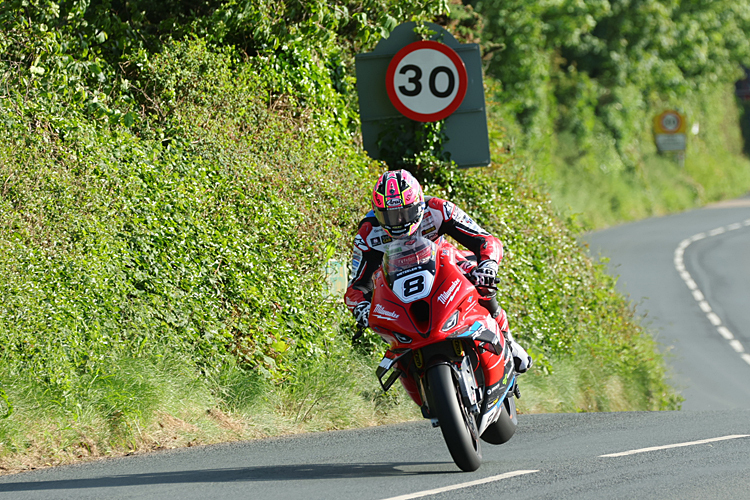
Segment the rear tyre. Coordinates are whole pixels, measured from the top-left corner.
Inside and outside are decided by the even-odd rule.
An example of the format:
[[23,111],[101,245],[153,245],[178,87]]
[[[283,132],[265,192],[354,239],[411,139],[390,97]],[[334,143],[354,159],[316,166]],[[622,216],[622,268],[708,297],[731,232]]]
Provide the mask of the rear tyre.
[[502,444],[511,439],[515,432],[517,427],[517,422],[515,406],[513,398],[509,396],[503,402],[503,408],[497,421],[487,427],[481,437],[481,439],[491,444],[498,445]]
[[481,446],[474,418],[462,404],[457,386],[454,382],[451,366],[446,365],[436,365],[427,372],[428,382],[434,405],[433,412],[438,418],[443,436],[453,460],[461,470],[468,472],[477,470],[481,464]]

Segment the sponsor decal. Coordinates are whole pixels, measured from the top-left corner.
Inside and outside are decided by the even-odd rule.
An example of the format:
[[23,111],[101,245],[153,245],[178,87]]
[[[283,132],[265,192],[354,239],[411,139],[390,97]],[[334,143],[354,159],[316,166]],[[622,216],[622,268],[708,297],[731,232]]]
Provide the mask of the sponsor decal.
[[448,290],[442,293],[438,296],[438,301],[445,305],[449,304],[453,300],[455,296],[458,292],[460,288],[460,279],[456,279],[451,285]]
[[346,297],[345,300],[347,306],[355,306],[359,304],[359,302],[354,301]]
[[352,258],[351,265],[351,270],[350,275],[353,279],[358,273],[362,258],[362,253],[359,249],[355,247]]
[[381,240],[380,237],[373,237],[375,238],[370,238],[370,245],[373,247],[377,246],[381,244]]
[[386,244],[392,242],[392,238],[386,234],[384,234],[381,238],[381,240],[382,244]]
[[471,231],[481,234],[487,234],[477,223],[462,210],[456,207],[454,218],[457,224],[461,224]]
[[454,205],[450,202],[446,201],[443,205],[443,215],[445,220],[450,220],[452,217],[454,209]]
[[509,376],[509,373],[506,373],[502,381],[502,384],[507,384]]
[[395,320],[401,316],[395,312],[389,311],[384,308],[381,304],[376,304],[373,314],[380,319],[391,320]]
[[436,231],[436,227],[433,224],[432,226],[425,228],[427,229],[422,230],[422,235],[426,235],[425,236],[435,231]]
[[358,248],[363,251],[365,251],[369,250],[369,248],[366,243],[365,241],[360,234],[357,234],[354,239],[354,245]]
[[399,207],[403,204],[400,198],[387,198],[386,203],[387,207]]

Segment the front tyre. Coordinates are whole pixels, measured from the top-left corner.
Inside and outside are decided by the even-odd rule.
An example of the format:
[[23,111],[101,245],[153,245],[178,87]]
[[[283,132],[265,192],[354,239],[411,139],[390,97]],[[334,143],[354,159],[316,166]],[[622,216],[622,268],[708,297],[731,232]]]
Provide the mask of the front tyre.
[[474,418],[463,405],[454,380],[451,367],[447,365],[437,365],[427,371],[427,378],[434,405],[433,411],[438,419],[443,436],[453,460],[461,470],[468,472],[477,470],[481,464],[481,447]]

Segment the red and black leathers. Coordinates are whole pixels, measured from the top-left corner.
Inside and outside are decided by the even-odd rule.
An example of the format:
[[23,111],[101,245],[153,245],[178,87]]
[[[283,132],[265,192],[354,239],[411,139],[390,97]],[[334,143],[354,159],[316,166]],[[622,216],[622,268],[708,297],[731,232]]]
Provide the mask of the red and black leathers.
[[[478,262],[489,259],[499,262],[503,255],[503,247],[500,240],[486,232],[462,210],[449,201],[434,197],[425,197],[426,209],[419,229],[423,236],[436,241],[439,236],[447,234],[474,254]],[[381,264],[385,247],[392,239],[380,225],[371,210],[360,223],[358,232],[354,240],[351,268],[351,278],[345,296],[346,304],[352,313],[356,306],[364,301],[370,301],[373,287],[372,276]],[[504,311],[500,310],[500,314],[496,319],[502,331],[506,331],[508,327]],[[466,272],[476,264],[467,262]]]

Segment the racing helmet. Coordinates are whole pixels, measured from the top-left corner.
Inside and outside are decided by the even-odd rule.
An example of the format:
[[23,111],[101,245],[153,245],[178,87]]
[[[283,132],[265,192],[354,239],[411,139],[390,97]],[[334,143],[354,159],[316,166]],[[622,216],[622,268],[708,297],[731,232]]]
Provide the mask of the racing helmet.
[[372,198],[372,208],[378,221],[388,235],[395,239],[411,236],[416,232],[422,222],[425,206],[423,192],[417,180],[407,170],[399,170],[386,172],[380,176],[375,185]]

